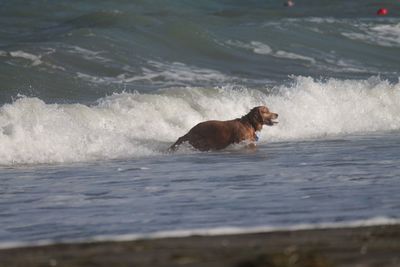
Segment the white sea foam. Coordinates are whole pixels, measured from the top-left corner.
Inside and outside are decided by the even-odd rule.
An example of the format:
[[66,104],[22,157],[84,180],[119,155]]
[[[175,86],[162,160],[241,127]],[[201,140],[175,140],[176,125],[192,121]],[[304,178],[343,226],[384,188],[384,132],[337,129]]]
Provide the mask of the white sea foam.
[[246,45],[248,48],[253,49],[254,53],[268,55],[268,54],[272,54],[273,50],[266,44],[260,42],[254,41],[253,41],[248,45]]
[[152,239],[165,238],[197,236],[206,236],[227,235],[244,234],[263,233],[281,231],[295,231],[317,229],[349,228],[383,225],[392,225],[400,223],[400,219],[379,216],[364,220],[359,220],[344,222],[331,222],[311,224],[299,224],[285,227],[273,226],[242,227],[221,227],[205,229],[194,229],[170,231],[163,231],[147,234],[138,234],[114,236],[98,236],[91,239],[93,241],[125,241],[143,239]]
[[67,46],[66,48],[70,53],[79,55],[80,56],[88,60],[97,62],[104,63],[110,62],[113,61],[103,56],[100,55],[104,53],[104,51],[94,51],[84,48],[77,46]]
[[212,80],[219,81],[224,81],[229,79],[229,77],[215,70],[201,68],[194,66],[187,65],[183,63],[179,62],[164,63],[155,61],[149,61],[148,63],[151,68],[142,68],[143,76],[128,78],[127,82],[146,79],[149,80],[155,80],[160,79],[170,81],[180,82],[201,81],[208,81]]
[[231,40],[227,41],[228,46],[229,45],[244,48],[252,51],[257,54],[263,55],[267,55],[272,56],[277,58],[281,58],[307,61],[315,65],[316,61],[315,59],[311,57],[305,56],[295,53],[282,50],[276,50],[278,51],[273,50],[270,46],[264,43],[256,41],[253,41],[249,43],[245,43],[238,41],[232,41]]
[[41,56],[39,54],[39,56],[29,53],[22,51],[12,51],[8,53],[10,54],[9,55],[16,58],[21,58],[29,60],[32,62],[32,66],[36,66],[42,64]]
[[122,242],[149,239],[176,238],[181,238],[193,236],[216,236],[233,235],[248,234],[267,233],[281,231],[295,231],[319,229],[353,228],[360,227],[366,227],[384,225],[391,225],[400,224],[400,218],[378,217],[374,217],[369,219],[344,222],[333,222],[310,224],[300,224],[288,226],[267,226],[245,227],[220,227],[204,229],[188,229],[168,231],[162,231],[144,234],[135,234],[113,235],[95,236],[90,238],[80,239],[69,239],[53,241],[54,240],[42,240],[31,242],[6,242],[0,243],[0,249],[6,249],[22,247],[44,246],[63,243],[64,244],[102,242]]
[[295,59],[308,61],[313,64],[317,63],[316,62],[314,58],[300,55],[295,53],[288,52],[280,50],[278,50],[277,52],[276,50],[275,56],[278,57],[290,59]]
[[392,84],[375,77],[362,81],[344,80],[331,79],[325,82],[316,82],[310,78],[297,78],[292,87],[280,89],[284,93],[280,96],[275,96],[270,98],[269,103],[280,115],[280,123],[279,127],[274,127],[270,129],[268,134],[275,140],[320,137],[332,135],[340,135],[366,132],[396,130],[400,129],[400,117],[396,115],[400,110],[398,103],[400,100],[400,83]]
[[319,138],[329,136],[395,130],[400,130],[400,83],[392,84],[375,77],[367,80],[344,80],[332,79],[323,82],[304,77],[296,77],[291,86],[282,86],[273,90],[279,93],[270,94],[255,90],[234,90],[230,87],[213,89],[183,88],[163,90],[156,94],[122,93],[99,99],[97,104],[90,106],[78,104],[46,104],[41,99],[23,97],[0,107],[0,165],[87,161],[131,157],[139,157],[162,154],[171,143],[200,121],[215,119],[225,120],[239,117],[248,112],[252,107],[265,104],[273,111],[279,113],[279,125],[272,127],[265,127],[261,133],[261,140],[280,141]]
[[[121,66],[122,72],[114,76],[94,76],[96,75],[81,72],[77,72],[76,76],[81,79],[98,84],[119,84],[130,83],[140,81],[147,81],[153,84],[172,85],[184,85],[188,82],[194,82],[225,81],[234,79],[234,77],[229,77],[216,70],[203,68],[178,62],[161,62],[153,60],[149,60],[145,63],[146,67],[137,68],[127,65]],[[102,51],[94,51],[77,46],[66,46],[66,49],[69,53],[78,55],[86,60],[102,64],[109,63],[117,63],[106,57],[106,52]]]
[[369,19],[371,18],[361,19],[357,18],[350,19],[327,17],[310,17],[306,18],[294,18],[282,19],[280,23],[274,22],[268,22],[263,24],[263,27],[270,28],[270,27],[279,28],[283,31],[287,29],[293,29],[293,27],[301,27],[303,31],[304,29],[311,30],[318,33],[324,33],[331,34],[332,28],[333,26],[337,32],[338,31],[342,33],[340,34],[352,40],[356,40],[371,44],[387,47],[400,47],[400,24],[396,18],[382,18],[378,20],[377,18]]
[[356,61],[356,60],[341,58],[337,58],[335,54],[330,54],[325,56],[324,61],[329,64],[322,65],[321,68],[326,69],[333,72],[343,72],[343,71],[355,73],[364,73],[367,71],[375,72],[379,72],[379,70],[374,69],[370,67],[366,68],[362,63]]
[[400,23],[384,23],[380,24],[372,23],[357,23],[355,26],[358,28],[359,32],[343,32],[342,35],[350,39],[364,41],[371,44],[376,44],[381,46],[390,47],[396,47],[400,46]]
[[[0,51],[0,56],[3,57],[9,57],[11,60],[20,58],[23,59],[28,62],[30,62],[30,66],[34,67],[38,66],[43,67],[49,67],[53,69],[63,70],[64,72],[65,68],[64,67],[58,66],[51,63],[45,60],[46,56],[48,56],[56,52],[56,49],[46,47],[42,47],[44,48],[41,48],[41,53],[37,55],[20,50],[7,52],[8,51]],[[24,65],[26,65],[25,61]]]
[[234,77],[229,77],[216,70],[206,69],[188,65],[178,62],[165,63],[154,61],[148,61],[147,63],[148,67],[141,67],[141,73],[126,65],[123,69],[127,71],[114,77],[100,77],[78,72],[77,77],[93,83],[106,84],[118,84],[135,82],[140,81],[148,81],[153,84],[172,85],[184,85],[188,82],[203,82],[218,81],[220,82],[234,79]]

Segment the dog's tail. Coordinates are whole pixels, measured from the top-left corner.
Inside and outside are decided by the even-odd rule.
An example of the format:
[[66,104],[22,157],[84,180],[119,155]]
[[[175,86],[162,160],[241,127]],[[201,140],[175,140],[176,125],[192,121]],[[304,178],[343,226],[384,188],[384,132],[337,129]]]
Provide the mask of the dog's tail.
[[187,135],[185,135],[179,138],[178,139],[175,143],[168,148],[168,152],[175,152],[183,142],[188,141],[188,139]]

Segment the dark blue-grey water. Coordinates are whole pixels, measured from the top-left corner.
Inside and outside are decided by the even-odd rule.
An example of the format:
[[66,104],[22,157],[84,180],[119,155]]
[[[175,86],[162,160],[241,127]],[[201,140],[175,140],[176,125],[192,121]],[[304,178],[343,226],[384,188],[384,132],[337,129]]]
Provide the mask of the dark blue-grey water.
[[323,140],[296,142],[279,142],[261,146],[255,151],[232,150],[218,153],[195,153],[126,160],[45,166],[2,168],[0,208],[0,241],[22,241],[77,239],[105,235],[114,235],[188,229],[205,229],[230,226],[239,227],[271,226],[278,227],[297,225],[365,220],[377,217],[397,218],[400,211],[400,183],[399,179],[400,173],[398,152],[400,148],[400,139],[397,132],[364,136],[354,136]]

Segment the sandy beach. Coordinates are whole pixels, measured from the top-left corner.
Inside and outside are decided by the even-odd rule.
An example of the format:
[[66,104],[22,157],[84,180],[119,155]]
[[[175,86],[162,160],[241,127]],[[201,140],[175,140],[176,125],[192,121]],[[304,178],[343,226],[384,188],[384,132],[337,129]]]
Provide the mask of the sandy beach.
[[0,267],[24,266],[28,267],[43,266],[147,266],[155,267],[168,266],[206,266],[210,267],[225,266],[240,267],[273,266],[306,266],[311,267],[340,266],[400,266],[400,225],[384,225],[347,228],[323,229],[269,232],[263,233],[208,236],[199,236],[137,240],[133,241],[60,244],[32,247],[13,248],[0,250]]

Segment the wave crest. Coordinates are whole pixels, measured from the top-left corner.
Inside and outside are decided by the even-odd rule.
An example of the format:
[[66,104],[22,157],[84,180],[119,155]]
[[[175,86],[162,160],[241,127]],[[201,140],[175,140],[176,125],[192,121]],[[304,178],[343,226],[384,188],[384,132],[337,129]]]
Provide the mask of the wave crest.
[[281,141],[318,138],[328,136],[396,130],[400,130],[400,106],[400,83],[393,84],[375,77],[365,80],[345,80],[331,79],[324,82],[305,77],[294,77],[292,85],[259,90],[235,89],[231,86],[220,88],[181,88],[162,90],[155,94],[125,93],[117,94],[99,99],[96,104],[90,106],[79,104],[48,104],[37,98],[22,97],[9,104],[3,105],[0,109],[0,165],[70,162],[159,155],[178,137],[200,121],[212,119],[224,120],[239,117],[249,111],[253,106],[266,105],[273,111],[279,113],[280,123],[275,127],[265,127],[261,134],[261,141]]

